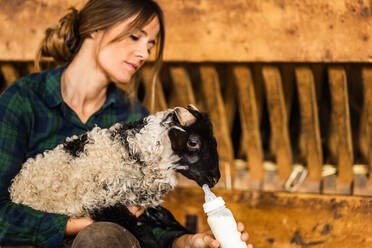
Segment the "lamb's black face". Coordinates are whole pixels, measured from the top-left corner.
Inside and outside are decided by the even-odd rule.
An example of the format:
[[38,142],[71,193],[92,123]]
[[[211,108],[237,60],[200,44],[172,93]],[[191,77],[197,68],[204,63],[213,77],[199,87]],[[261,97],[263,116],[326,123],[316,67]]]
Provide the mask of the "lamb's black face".
[[178,127],[172,128],[169,132],[169,136],[172,144],[172,148],[181,158],[178,165],[185,166],[185,168],[176,170],[188,178],[194,180],[201,186],[207,183],[211,188],[217,183],[220,178],[220,174],[216,140],[213,135],[212,125],[206,113],[201,113],[189,107],[188,108],[189,112],[196,117],[196,121],[190,125],[186,126],[181,126],[177,120],[177,116],[174,116],[175,122],[179,124]]

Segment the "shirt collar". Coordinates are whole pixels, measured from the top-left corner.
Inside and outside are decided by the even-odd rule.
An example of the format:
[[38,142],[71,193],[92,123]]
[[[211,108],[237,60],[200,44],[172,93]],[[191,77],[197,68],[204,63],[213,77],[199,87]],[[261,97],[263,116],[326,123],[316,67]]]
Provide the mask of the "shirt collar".
[[52,108],[62,103],[63,101],[61,93],[61,76],[63,71],[67,66],[67,64],[55,69],[47,71],[45,89],[45,98],[47,106]]

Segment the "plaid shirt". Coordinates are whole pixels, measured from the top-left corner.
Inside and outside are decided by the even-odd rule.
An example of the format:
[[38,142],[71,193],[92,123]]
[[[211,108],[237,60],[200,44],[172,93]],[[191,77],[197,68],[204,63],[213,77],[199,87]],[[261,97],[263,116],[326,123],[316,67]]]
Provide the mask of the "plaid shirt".
[[[130,101],[125,94],[113,84],[109,86],[105,103],[97,112],[93,114],[85,124],[81,122],[76,114],[62,99],[60,87],[60,77],[65,66],[56,69],[29,75],[14,82],[0,97],[0,236],[0,245],[33,245],[53,247],[61,247],[63,240],[68,216],[41,212],[22,205],[18,205],[11,202],[8,191],[11,181],[20,170],[26,159],[44,151],[52,149],[64,141],[66,137],[82,134],[96,126],[107,128],[118,121],[133,122],[149,114],[139,101]],[[154,232],[162,247],[170,247],[175,237],[181,235],[177,232],[166,232],[158,228]]]

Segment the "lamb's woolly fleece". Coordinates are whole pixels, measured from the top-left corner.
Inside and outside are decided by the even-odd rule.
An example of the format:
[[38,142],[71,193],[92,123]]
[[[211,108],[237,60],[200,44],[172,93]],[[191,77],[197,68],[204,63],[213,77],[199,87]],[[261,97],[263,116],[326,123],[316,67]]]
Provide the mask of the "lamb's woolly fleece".
[[[82,216],[88,216],[89,211],[121,203],[127,206],[139,205],[145,208],[160,205],[162,196],[175,187],[176,183],[174,172],[174,163],[180,159],[172,151],[168,133],[171,123],[166,120],[172,110],[167,110],[145,118],[145,126],[140,129],[130,129],[126,131],[129,148],[129,152],[123,144],[122,138],[118,135],[112,137],[116,130],[120,130],[121,124],[116,124],[109,129],[103,129],[96,127],[87,133],[89,142],[84,147],[84,151],[75,158],[63,149],[63,144],[59,145],[54,149],[27,160],[24,164],[21,171],[14,179],[9,191],[13,202],[27,205],[35,209],[77,217]],[[75,136],[65,141],[69,141],[79,138]],[[130,154],[136,154],[138,158],[133,158]]]

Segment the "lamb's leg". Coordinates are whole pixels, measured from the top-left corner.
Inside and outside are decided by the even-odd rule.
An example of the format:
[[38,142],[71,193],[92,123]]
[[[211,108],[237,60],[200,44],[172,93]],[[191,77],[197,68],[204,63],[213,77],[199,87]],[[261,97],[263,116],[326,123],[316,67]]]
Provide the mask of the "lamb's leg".
[[154,208],[150,208],[146,209],[144,213],[139,218],[140,222],[144,223],[147,227],[148,226],[152,227],[152,229],[159,228],[166,231],[166,236],[160,241],[161,245],[166,247],[171,246],[171,242],[177,238],[185,234],[189,234],[191,233],[180,224],[168,210],[160,206]]
[[163,230],[170,231],[176,231],[190,234],[191,232],[189,231],[179,223],[169,211],[161,206],[158,206],[158,207],[146,209],[144,213],[139,218],[139,220],[147,225],[154,227],[152,228],[159,227],[163,229]]
[[155,238],[152,232],[152,227],[143,223],[134,215],[128,210],[126,206],[117,204],[117,205],[109,207],[102,209],[97,209],[90,212],[91,218],[95,221],[107,221],[112,222],[118,224],[122,226],[128,230],[137,238],[140,243],[142,248],[155,248],[158,246]]

